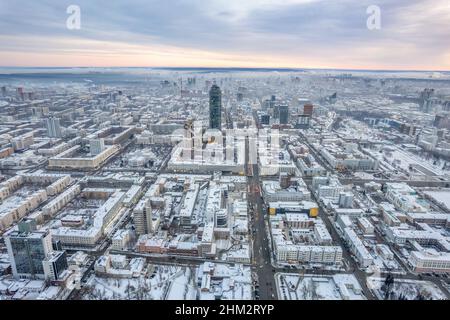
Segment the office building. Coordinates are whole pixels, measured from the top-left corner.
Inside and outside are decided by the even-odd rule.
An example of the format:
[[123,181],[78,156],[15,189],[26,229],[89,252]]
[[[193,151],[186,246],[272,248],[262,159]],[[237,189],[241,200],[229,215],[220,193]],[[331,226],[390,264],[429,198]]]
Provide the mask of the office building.
[[103,152],[105,148],[104,145],[104,139],[91,139],[90,142],[90,151],[91,155],[98,155],[102,152]]
[[13,230],[5,234],[5,241],[10,259],[13,276],[17,279],[22,278],[45,278],[45,275],[43,262],[50,254],[53,251],[50,232],[46,231],[35,231],[35,228],[29,225],[29,222],[21,222],[19,225],[19,230]]
[[209,126],[210,129],[216,129],[220,130],[221,128],[221,121],[222,99],[222,94],[220,89],[219,86],[218,86],[214,84],[211,88],[209,94],[210,101],[209,102],[209,109],[210,113]]
[[48,256],[43,262],[43,266],[45,278],[53,281],[57,280],[60,276],[68,267],[67,260],[67,256],[65,251],[52,251]]
[[269,125],[270,123],[270,115],[266,114],[262,114],[264,115],[261,115],[261,124],[265,125]]
[[47,118],[46,120],[46,124],[47,132],[48,136],[52,138],[61,138],[62,136],[62,132],[60,124],[60,119],[58,118]]
[[311,126],[310,125],[311,116],[302,114],[304,115],[299,115],[297,119],[297,124],[294,126],[298,129],[307,129]]
[[152,218],[152,209],[148,199],[144,198],[137,204],[133,211],[134,222],[136,229],[136,235],[142,235],[152,233],[153,229]]
[[312,104],[310,103],[308,103],[304,105],[303,114],[306,115],[312,116],[313,114],[313,110],[314,108]]
[[409,260],[415,272],[424,273],[422,272],[449,273],[450,271],[450,253],[446,252],[439,252],[430,248],[429,250],[417,251],[412,251]]
[[350,192],[344,192],[339,194],[339,207],[342,208],[352,208],[353,206],[353,194]]
[[279,119],[279,123],[282,124],[288,124],[289,120],[289,109],[287,105],[280,105],[279,107],[278,105]]
[[276,96],[274,95],[272,95],[270,99],[267,99],[263,101],[262,108],[265,111],[273,110],[275,107],[276,100]]
[[215,214],[216,223],[216,227],[222,228],[227,226],[228,224],[228,215],[227,210],[223,209],[222,210],[218,210]]
[[18,87],[17,89],[17,93],[18,97],[22,100],[24,100],[24,91],[22,87]]
[[282,189],[284,189],[288,188],[291,184],[291,175],[286,172],[280,172],[279,179],[279,184]]

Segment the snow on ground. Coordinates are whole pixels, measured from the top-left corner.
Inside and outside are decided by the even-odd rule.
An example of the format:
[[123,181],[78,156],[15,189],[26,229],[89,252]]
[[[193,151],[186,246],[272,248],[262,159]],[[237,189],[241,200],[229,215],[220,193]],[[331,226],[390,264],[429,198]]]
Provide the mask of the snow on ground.
[[[409,166],[411,165],[421,167],[424,169],[437,176],[444,176],[445,172],[438,167],[430,163],[425,161],[419,157],[407,151],[405,151],[397,147],[396,150],[391,152],[392,156],[388,158],[392,161],[392,160],[396,160],[400,168],[406,172],[409,172]],[[429,175],[424,172],[421,173],[424,175]]]
[[442,189],[444,190],[436,191],[425,191],[424,193],[436,200],[438,202],[444,204],[445,207],[449,209],[450,209],[450,189]]
[[[434,283],[427,281],[423,281],[403,279],[394,279],[394,283],[391,292],[393,293],[389,300],[396,300],[402,297],[408,300],[412,300],[416,299],[420,295],[425,299],[439,300],[446,299],[445,294]],[[368,287],[374,291],[376,295],[379,299],[384,299],[385,295],[384,286],[385,279],[377,277],[367,277],[367,283]]]
[[364,172],[355,172],[354,175],[355,178],[362,179],[369,179],[376,180],[381,178],[375,178],[373,174]]
[[376,249],[376,245],[370,245],[369,247],[369,251],[373,259],[373,265],[369,267],[367,271],[370,273],[371,272],[376,272],[381,271],[385,272],[389,271],[393,273],[402,273],[404,274],[405,272],[398,262],[394,259],[388,259],[384,258],[379,254],[377,253]]
[[223,300],[251,300],[253,291],[252,281],[251,268],[240,264],[236,264],[232,266],[224,264],[206,262],[197,269],[197,276],[198,283],[201,288],[199,295],[200,300],[206,300],[219,298]]
[[154,273],[150,277],[142,276],[138,278],[124,279],[106,277],[92,276],[86,285],[85,291],[83,295],[83,299],[90,300],[152,300],[178,299],[189,300],[196,298],[196,291],[194,287],[193,274],[189,268],[169,266],[157,266]]
[[328,276],[300,275],[294,274],[282,273],[276,275],[277,288],[279,298],[283,300],[361,300],[366,299],[361,291],[361,287],[353,274],[337,274],[333,276]]

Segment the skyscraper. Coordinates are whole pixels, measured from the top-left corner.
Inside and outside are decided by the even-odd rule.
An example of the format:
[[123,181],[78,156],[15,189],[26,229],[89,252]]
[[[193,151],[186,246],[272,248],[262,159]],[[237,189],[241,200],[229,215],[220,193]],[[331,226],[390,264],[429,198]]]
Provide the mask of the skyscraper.
[[221,128],[221,120],[222,98],[222,94],[220,89],[219,86],[218,86],[214,84],[211,88],[209,94],[210,99],[209,104],[210,117],[209,122],[209,128],[212,129],[216,129],[220,130]]
[[151,206],[150,201],[146,200],[141,200],[137,205],[133,211],[133,214],[136,230],[137,235],[141,235],[151,233],[153,224],[152,221],[152,210]]
[[282,124],[288,124],[289,120],[289,110],[287,105],[280,105],[279,107],[278,105],[279,115],[279,123]]
[[24,91],[22,87],[18,87],[17,89],[17,93],[18,97],[22,100],[24,100]]
[[54,138],[61,138],[62,136],[62,132],[60,124],[60,119],[58,118],[47,118],[46,121],[47,133],[49,137]]

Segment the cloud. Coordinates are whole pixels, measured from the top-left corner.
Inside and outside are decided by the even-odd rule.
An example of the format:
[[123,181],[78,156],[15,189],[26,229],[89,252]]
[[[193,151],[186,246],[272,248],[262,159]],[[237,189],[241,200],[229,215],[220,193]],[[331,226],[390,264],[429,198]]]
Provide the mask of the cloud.
[[[36,54],[42,57],[50,53],[54,55],[72,55],[73,60],[82,54],[106,54],[101,47],[108,42],[108,53],[120,55],[124,60],[121,64],[125,65],[128,58],[130,66],[137,51],[122,52],[128,46],[135,46],[141,54],[148,50],[150,58],[156,49],[167,48],[176,53],[172,58],[192,62],[196,58],[182,59],[185,52],[208,52],[207,61],[232,61],[236,63],[278,65],[290,64],[301,67],[329,66],[347,68],[352,67],[352,62],[357,62],[359,66],[412,68],[450,69],[450,62],[445,59],[450,53],[450,3],[446,0],[335,0],[170,0],[138,0],[118,1],[58,0],[14,1],[0,0],[0,41],[3,64],[12,65],[11,56],[16,53]],[[381,7],[382,30],[369,31],[366,27],[366,9],[371,3]],[[81,30],[68,30],[65,25],[67,17],[66,8],[71,4],[78,4],[81,8]],[[178,65],[177,61],[164,58],[163,62]],[[195,63],[200,64],[204,56],[200,54]]]

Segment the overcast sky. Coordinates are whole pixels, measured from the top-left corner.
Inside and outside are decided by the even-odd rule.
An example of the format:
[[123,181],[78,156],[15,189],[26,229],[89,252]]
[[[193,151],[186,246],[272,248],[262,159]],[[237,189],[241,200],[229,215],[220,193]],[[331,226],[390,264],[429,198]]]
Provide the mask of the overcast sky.
[[[271,67],[369,69],[450,70],[450,0],[442,0],[218,0],[46,0],[0,0],[0,66],[164,66]],[[67,15],[66,10],[71,3],[81,7],[81,30],[69,30],[66,26]],[[366,25],[368,15],[365,10],[371,5],[378,5],[381,10],[381,30],[369,30]]]

